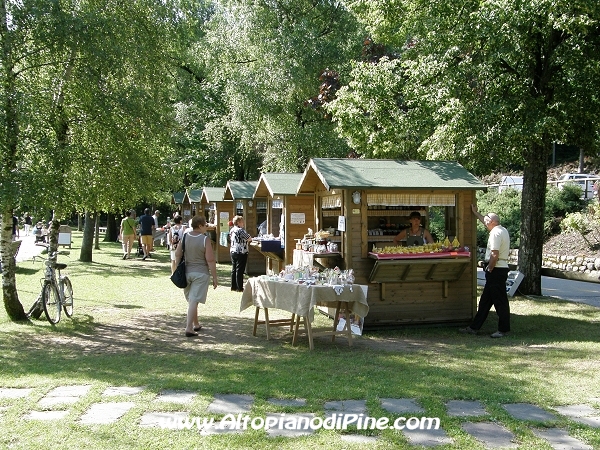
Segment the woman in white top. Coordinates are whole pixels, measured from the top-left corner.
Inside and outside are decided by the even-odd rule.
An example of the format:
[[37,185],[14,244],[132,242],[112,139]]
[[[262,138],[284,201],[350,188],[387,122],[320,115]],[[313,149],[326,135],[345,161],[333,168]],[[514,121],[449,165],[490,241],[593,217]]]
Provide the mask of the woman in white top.
[[216,264],[211,240],[205,235],[206,229],[206,220],[204,216],[196,215],[191,220],[192,230],[184,234],[176,251],[176,266],[180,261],[185,256],[187,287],[183,289],[185,297],[188,302],[187,320],[185,333],[187,337],[199,336],[197,332],[202,328],[198,319],[198,304],[206,302],[209,281],[212,274],[213,288],[217,288],[217,279]]
[[170,253],[171,261],[171,273],[173,273],[177,267],[176,260],[176,251],[180,244],[184,234],[185,228],[182,224],[182,218],[179,216],[174,218],[174,225],[170,227],[169,232]]

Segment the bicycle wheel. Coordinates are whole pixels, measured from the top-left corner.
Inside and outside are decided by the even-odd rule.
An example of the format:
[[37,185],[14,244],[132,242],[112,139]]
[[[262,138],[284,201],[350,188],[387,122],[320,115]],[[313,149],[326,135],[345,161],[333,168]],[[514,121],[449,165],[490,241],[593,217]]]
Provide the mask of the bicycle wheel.
[[68,318],[72,317],[73,313],[73,290],[72,285],[68,277],[65,276],[63,279],[63,309]]
[[56,324],[60,321],[61,313],[61,306],[60,295],[57,288],[53,283],[48,282],[44,284],[43,291],[43,308],[46,316],[48,320],[51,324]]

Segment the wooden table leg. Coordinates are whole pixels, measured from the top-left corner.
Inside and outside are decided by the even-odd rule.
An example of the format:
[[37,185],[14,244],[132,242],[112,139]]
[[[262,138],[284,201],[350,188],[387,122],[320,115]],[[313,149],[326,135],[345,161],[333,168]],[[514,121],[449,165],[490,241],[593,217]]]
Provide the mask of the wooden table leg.
[[265,321],[266,331],[266,335],[268,341],[270,338],[269,318],[268,313],[268,308],[264,308]]
[[309,342],[309,349],[312,350],[314,349],[313,339],[312,332],[312,327],[309,318],[309,316],[304,316],[304,323]]
[[342,302],[338,301],[336,307],[333,326],[332,341],[333,342],[335,342],[335,337],[339,320],[339,315],[341,307],[341,303]]
[[296,318],[295,323],[294,334],[293,332],[292,346],[294,346],[295,345],[298,334],[299,329],[299,325],[301,318],[301,316],[297,315]]
[[259,316],[260,307],[256,307],[254,323],[253,330],[253,336],[256,336],[257,328]]
[[296,316],[293,312],[292,314],[290,324],[290,330],[288,331],[292,332],[294,331],[295,319]]
[[347,338],[349,343],[349,347],[353,345],[353,339],[351,327],[349,304],[346,301],[345,305],[346,323]]

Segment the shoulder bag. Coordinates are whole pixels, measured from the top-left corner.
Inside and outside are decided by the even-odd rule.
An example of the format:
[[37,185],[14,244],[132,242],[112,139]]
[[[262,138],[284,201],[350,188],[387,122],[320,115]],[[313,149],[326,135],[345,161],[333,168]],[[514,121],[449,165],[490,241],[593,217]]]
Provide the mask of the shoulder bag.
[[173,273],[170,278],[173,283],[179,288],[183,288],[187,287],[186,271],[185,266],[185,239],[186,235],[184,234],[182,241],[182,257],[176,269]]

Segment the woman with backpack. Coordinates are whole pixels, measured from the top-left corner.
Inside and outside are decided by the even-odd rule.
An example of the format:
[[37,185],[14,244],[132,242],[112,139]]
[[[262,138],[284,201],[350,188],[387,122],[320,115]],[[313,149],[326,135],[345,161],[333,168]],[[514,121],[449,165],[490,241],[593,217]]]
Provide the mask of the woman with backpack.
[[176,260],[176,250],[183,237],[185,230],[182,224],[182,220],[181,216],[175,216],[173,220],[174,224],[170,227],[169,232],[170,251],[171,263],[171,272],[173,273],[177,267]]
[[135,211],[136,210],[132,209],[127,212],[127,216],[123,218],[120,227],[120,232],[122,244],[123,251],[123,255],[122,260],[129,259],[132,247],[135,240],[137,224],[135,219],[136,215]]

